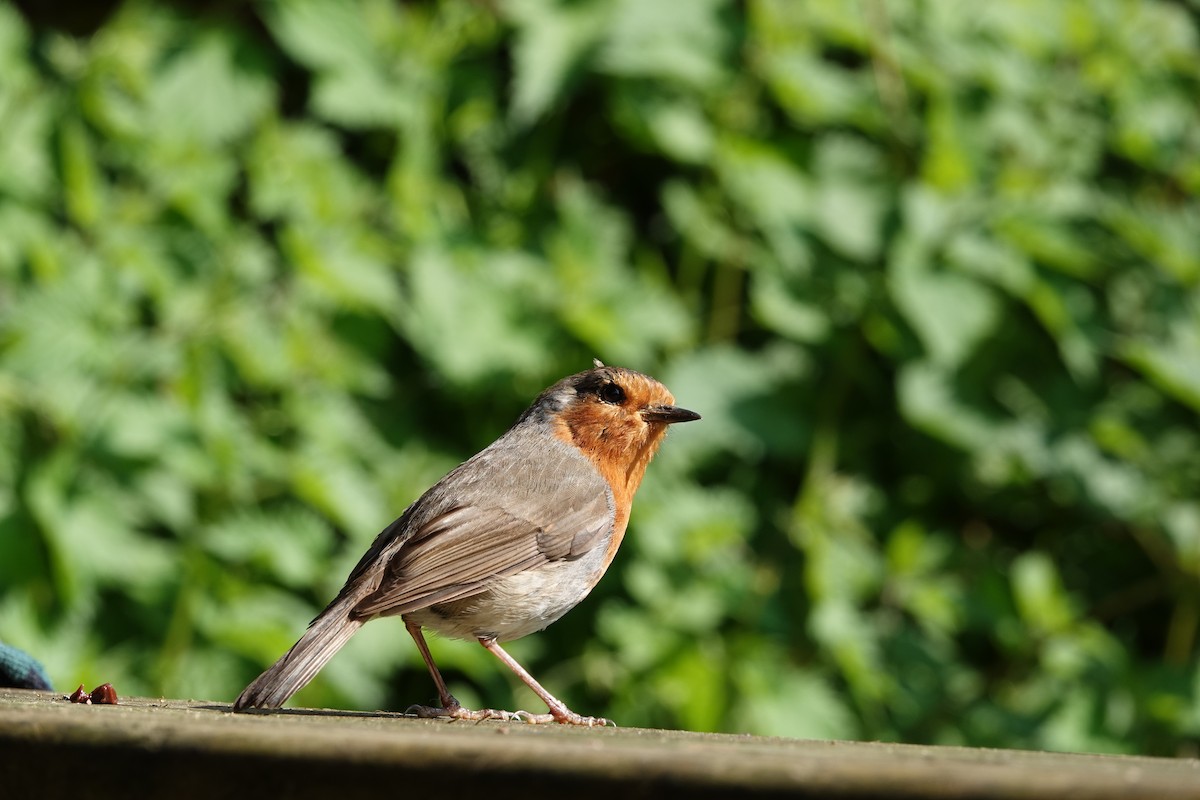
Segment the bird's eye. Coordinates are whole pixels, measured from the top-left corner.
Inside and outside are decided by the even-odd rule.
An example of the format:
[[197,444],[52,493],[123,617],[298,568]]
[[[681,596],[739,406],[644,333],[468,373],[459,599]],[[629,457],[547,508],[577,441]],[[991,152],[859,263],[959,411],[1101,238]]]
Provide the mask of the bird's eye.
[[603,402],[615,405],[620,405],[625,401],[626,397],[624,390],[618,385],[614,383],[607,383],[599,389],[598,396]]

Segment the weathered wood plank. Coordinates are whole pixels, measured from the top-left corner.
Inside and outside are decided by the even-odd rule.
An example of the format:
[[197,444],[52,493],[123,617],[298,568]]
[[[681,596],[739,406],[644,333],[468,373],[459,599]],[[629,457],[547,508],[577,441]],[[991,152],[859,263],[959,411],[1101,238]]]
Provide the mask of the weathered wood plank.
[[219,797],[281,796],[298,798],[465,797],[499,797],[551,793],[574,800],[590,798],[742,796],[944,798],[1200,798],[1200,761],[860,743],[807,741],[635,729],[592,730],[493,722],[477,724],[412,719],[397,714],[299,710],[233,715],[225,703],[124,698],[118,706],[77,706],[51,694],[0,689],[0,798]]

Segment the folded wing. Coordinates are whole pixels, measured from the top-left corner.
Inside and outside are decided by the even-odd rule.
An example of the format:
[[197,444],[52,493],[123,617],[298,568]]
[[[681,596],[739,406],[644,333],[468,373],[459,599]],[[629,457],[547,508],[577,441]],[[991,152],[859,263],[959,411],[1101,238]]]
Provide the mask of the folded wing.
[[611,499],[608,493],[579,492],[559,503],[526,502],[506,509],[478,506],[456,506],[427,521],[392,554],[377,589],[357,604],[352,613],[357,618],[403,614],[433,605],[465,598],[485,590],[495,580],[557,560],[578,558],[596,547],[605,546],[612,529]]

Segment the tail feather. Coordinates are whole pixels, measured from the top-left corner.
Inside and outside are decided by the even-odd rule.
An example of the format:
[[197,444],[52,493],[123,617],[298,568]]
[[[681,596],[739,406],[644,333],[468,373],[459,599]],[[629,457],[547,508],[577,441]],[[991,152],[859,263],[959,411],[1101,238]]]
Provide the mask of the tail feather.
[[339,598],[315,619],[302,637],[275,663],[244,689],[234,703],[234,711],[240,711],[249,708],[272,708],[280,706],[295,693],[305,686],[362,625],[364,621],[350,618],[348,611],[352,605]]

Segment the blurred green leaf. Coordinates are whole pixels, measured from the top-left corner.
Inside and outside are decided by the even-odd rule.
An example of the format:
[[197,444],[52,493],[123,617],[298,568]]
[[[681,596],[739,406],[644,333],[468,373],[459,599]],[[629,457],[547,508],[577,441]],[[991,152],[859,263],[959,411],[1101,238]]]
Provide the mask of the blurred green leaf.
[[222,145],[249,132],[259,120],[267,114],[275,100],[273,88],[266,76],[237,58],[227,37],[206,35],[170,61],[156,77],[147,99],[149,114],[147,123],[153,127],[156,140],[160,137],[168,143],[178,140],[192,141],[210,147]]
[[1018,557],[1012,564],[1012,586],[1017,607],[1026,623],[1042,636],[1063,630],[1075,617],[1075,613],[1061,583],[1058,572],[1053,562],[1045,554],[1030,552]]
[[507,0],[502,11],[516,29],[513,51],[513,76],[511,116],[516,125],[529,124],[545,114],[558,100],[572,78],[594,54],[603,38],[613,4],[604,0],[587,0],[573,3],[560,0]]
[[890,275],[892,292],[898,307],[920,338],[932,362],[938,366],[955,367],[967,359],[980,341],[989,334],[999,321],[1001,308],[993,293],[973,279],[953,273],[937,273],[931,264],[921,262],[915,253],[906,258],[899,258],[893,263]]
[[205,548],[229,563],[249,563],[258,567],[284,585],[299,588],[312,587],[326,566],[330,539],[328,527],[315,515],[300,509],[288,509],[283,511],[248,513],[213,523],[200,537]]
[[745,675],[740,681],[744,695],[752,699],[739,710],[740,727],[764,731],[764,735],[785,736],[810,739],[852,739],[856,733],[851,714],[833,688],[821,676],[804,671],[793,671],[785,674]]
[[1173,326],[1168,339],[1154,341],[1136,340],[1125,343],[1123,355],[1131,365],[1145,374],[1149,380],[1166,392],[1195,409],[1200,410],[1200,328],[1193,317],[1189,322],[1180,321]]
[[615,0],[604,45],[598,54],[598,68],[617,75],[677,82],[700,89],[710,87],[722,77],[727,35],[719,13],[728,0],[699,0],[682,5],[666,0]]
[[468,382],[506,371],[529,373],[539,363],[548,339],[541,324],[522,324],[527,310],[497,303],[493,300],[497,291],[516,292],[535,308],[545,305],[550,287],[539,280],[535,262],[521,254],[496,254],[485,265],[482,254],[462,251],[423,250],[414,254],[409,273],[411,295],[402,316],[403,329],[416,347],[424,352],[454,381]]

